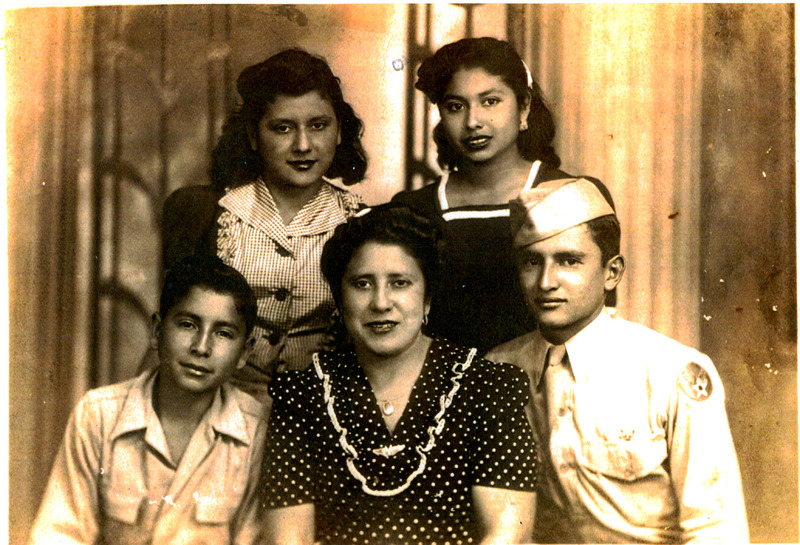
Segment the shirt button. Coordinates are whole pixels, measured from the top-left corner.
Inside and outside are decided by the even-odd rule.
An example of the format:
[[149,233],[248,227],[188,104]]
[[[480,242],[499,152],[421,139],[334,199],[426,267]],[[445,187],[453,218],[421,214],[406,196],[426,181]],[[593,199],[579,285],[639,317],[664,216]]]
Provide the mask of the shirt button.
[[271,345],[276,345],[280,342],[281,335],[280,331],[274,330],[273,330],[266,336],[268,340]]
[[286,300],[289,295],[289,291],[285,288],[279,288],[279,289],[275,291],[274,296],[276,300],[281,302]]

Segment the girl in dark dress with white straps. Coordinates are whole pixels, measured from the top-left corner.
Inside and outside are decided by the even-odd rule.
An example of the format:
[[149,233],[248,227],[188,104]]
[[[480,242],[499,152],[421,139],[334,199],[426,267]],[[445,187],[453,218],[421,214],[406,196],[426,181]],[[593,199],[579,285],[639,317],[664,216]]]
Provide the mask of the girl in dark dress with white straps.
[[512,253],[508,203],[521,192],[544,181],[570,177],[558,169],[561,161],[551,144],[556,132],[553,117],[544,102],[542,92],[516,51],[506,42],[491,38],[468,38],[444,46],[419,66],[417,86],[438,108],[442,119],[432,132],[438,151],[438,162],[445,172],[440,180],[419,190],[400,192],[392,200],[405,203],[442,222],[446,241],[443,281],[440,291],[432,303],[429,329],[459,344],[476,347],[480,355],[495,346],[534,329],[536,324],[527,310],[518,284],[515,259]]

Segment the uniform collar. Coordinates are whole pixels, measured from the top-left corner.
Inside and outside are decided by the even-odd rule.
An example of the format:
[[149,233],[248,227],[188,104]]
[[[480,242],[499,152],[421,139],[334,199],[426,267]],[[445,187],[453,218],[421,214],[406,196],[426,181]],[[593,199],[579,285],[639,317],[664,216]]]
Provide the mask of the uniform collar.
[[593,370],[597,370],[598,354],[598,347],[604,345],[608,338],[608,330],[613,320],[604,308],[595,319],[565,343],[567,353],[572,371],[576,381],[587,378]]
[[[607,336],[607,331],[613,320],[605,308],[595,319],[564,343],[572,372],[576,380],[587,377],[594,367],[594,363],[597,359],[597,347],[603,345],[604,340]],[[546,355],[552,344],[545,340],[539,332],[539,341],[533,355],[535,359],[535,370],[538,376],[537,385],[541,385],[544,376]]]
[[[112,441],[121,436],[133,432],[145,430],[146,440],[153,443],[154,447],[161,448],[163,433],[152,404],[153,388],[158,371],[154,369],[148,373],[143,374],[135,379],[124,402],[110,437]],[[207,414],[208,427],[211,441],[215,432],[226,435],[242,443],[249,445],[252,439],[248,431],[244,416],[236,400],[235,390],[229,384],[224,384],[217,391]]]
[[276,240],[283,240],[287,235],[296,236],[313,236],[330,231],[340,224],[346,222],[346,216],[336,198],[333,186],[325,180],[316,195],[304,205],[288,225],[284,224],[276,204],[266,184],[260,178],[252,182],[231,189],[219,201],[219,205],[226,209],[245,222]]

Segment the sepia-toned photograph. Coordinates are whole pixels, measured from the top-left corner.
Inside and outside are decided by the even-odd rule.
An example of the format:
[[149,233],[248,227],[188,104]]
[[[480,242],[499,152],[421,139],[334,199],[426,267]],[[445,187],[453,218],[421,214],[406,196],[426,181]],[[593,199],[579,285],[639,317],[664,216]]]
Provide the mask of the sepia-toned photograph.
[[9,316],[9,544],[270,544],[755,543],[799,543],[798,486],[795,4],[564,4],[436,3],[432,4],[229,4],[24,7],[4,10]]

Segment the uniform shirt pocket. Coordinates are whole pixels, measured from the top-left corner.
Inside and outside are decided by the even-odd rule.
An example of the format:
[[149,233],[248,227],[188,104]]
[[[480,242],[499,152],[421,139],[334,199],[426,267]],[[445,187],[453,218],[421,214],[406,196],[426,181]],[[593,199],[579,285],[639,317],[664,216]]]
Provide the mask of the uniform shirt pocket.
[[654,472],[659,468],[667,457],[665,436],[655,435],[648,438],[639,438],[628,440],[606,441],[597,439],[584,441],[582,447],[582,465],[592,471],[617,479],[627,481],[634,481]]

